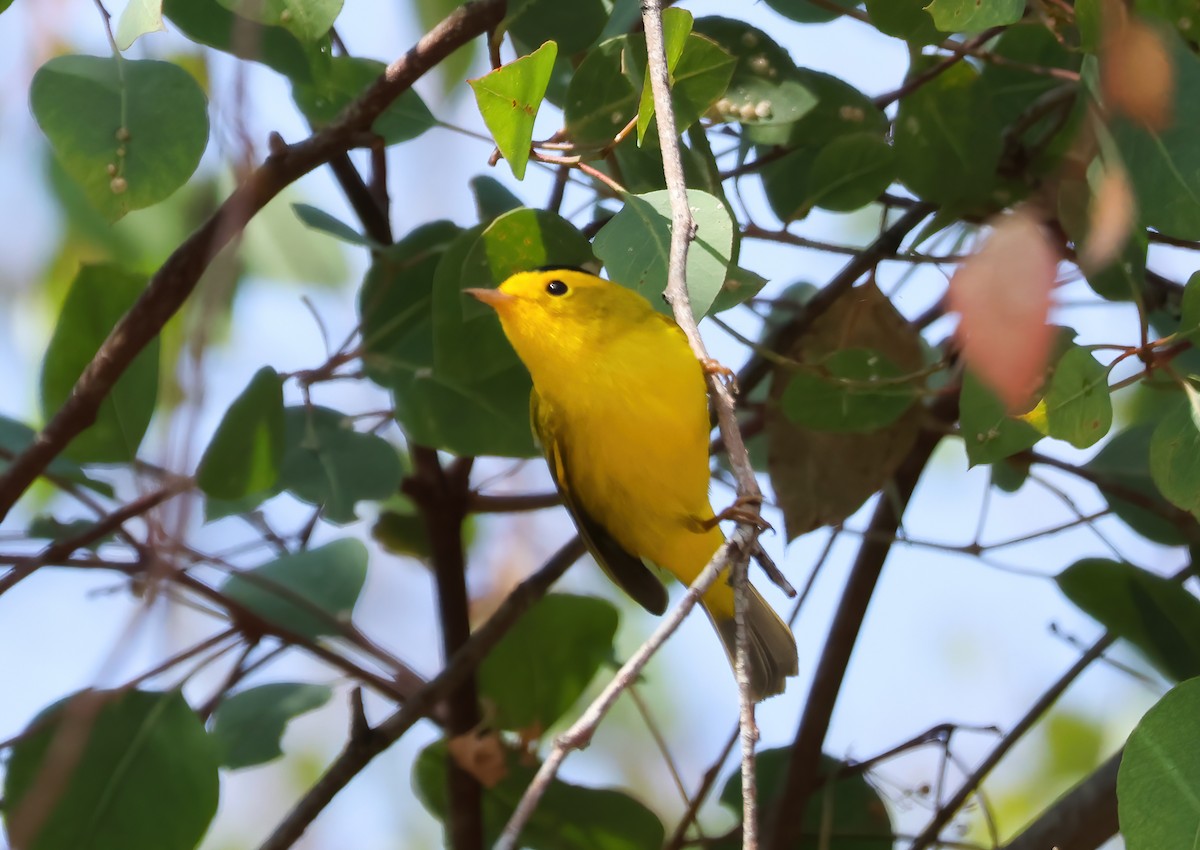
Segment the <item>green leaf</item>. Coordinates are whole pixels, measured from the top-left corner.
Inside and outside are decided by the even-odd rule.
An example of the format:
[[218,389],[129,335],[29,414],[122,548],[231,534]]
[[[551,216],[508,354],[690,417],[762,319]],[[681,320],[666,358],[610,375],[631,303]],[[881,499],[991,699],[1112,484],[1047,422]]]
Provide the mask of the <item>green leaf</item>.
[[[0,474],[4,474],[11,458],[15,457],[30,447],[36,439],[37,432],[23,423],[0,415]],[[105,495],[112,496],[114,491],[109,484],[98,481],[88,476],[78,464],[60,455],[50,462],[44,473],[45,477],[59,478]]]
[[[338,55],[329,59],[328,68],[311,81],[298,80],[293,83],[293,97],[298,107],[314,128],[320,128],[334,122],[348,105],[359,97],[384,74],[386,66],[383,62]],[[376,118],[371,127],[389,145],[397,144],[417,137],[437,124],[436,120],[418,93],[410,88],[402,93]]]
[[[611,279],[639,292],[664,313],[671,312],[660,296],[667,280],[671,226],[669,192],[663,190],[639,195],[627,196],[622,210],[600,230],[593,243],[593,251],[604,263]],[[733,224],[729,211],[718,198],[697,190],[688,190],[689,205],[697,226],[696,237],[689,248],[686,271],[689,297],[693,313],[699,318],[708,312],[725,281],[733,244]]]
[[[800,23],[822,23],[834,20],[839,17],[839,13],[829,10],[822,5],[818,5],[807,0],[766,0],[766,5],[782,15]],[[844,6],[848,10],[855,8],[859,0],[833,0],[838,5]]]
[[1045,396],[1045,410],[1049,435],[1066,441],[1076,448],[1086,448],[1093,445],[1108,433],[1112,423],[1112,405],[1107,382],[1107,370],[1085,349],[1072,345],[1061,358],[1055,368]]
[[594,262],[591,244],[570,222],[553,212],[521,207],[499,216],[477,236],[455,274],[449,266],[435,281],[434,305],[435,372],[439,378],[465,386],[484,386],[492,376],[515,368],[523,369],[506,338],[492,309],[463,294],[464,287],[497,286],[514,273],[552,264],[581,266]]
[[223,699],[214,714],[212,734],[220,754],[220,764],[229,769],[237,769],[269,762],[283,755],[281,741],[288,723],[294,718],[325,705],[333,694],[328,686],[305,683],[273,683],[243,690]]
[[344,415],[327,407],[290,407],[284,411],[285,433],[285,451],[277,483],[303,501],[321,507],[323,517],[330,522],[345,524],[357,520],[354,508],[357,501],[386,499],[399,488],[401,470],[395,448],[381,437],[355,431]]
[[[670,87],[675,88],[675,71],[688,40],[693,24],[693,17],[689,11],[670,7],[662,12],[663,42]],[[654,114],[654,102],[650,76],[647,72],[644,76],[637,117],[637,143],[641,146]]]
[[468,81],[475,94],[477,104],[484,121],[516,178],[522,181],[528,163],[534,123],[546,91],[557,54],[557,45],[551,41],[543,44],[532,53],[494,70],[480,78]]
[[[42,415],[48,420],[69,398],[77,381],[115,325],[142,293],[147,282],[145,277],[112,265],[83,266],[72,283],[62,307],[44,359],[41,378]],[[95,421],[68,446],[66,455],[79,462],[122,463],[134,458],[154,412],[158,386],[159,340],[155,337],[135,359],[100,405]]]
[[[890,850],[896,841],[886,805],[878,791],[873,788],[860,770],[823,754],[821,758],[818,776],[822,779],[817,792],[812,795],[803,814],[802,840],[793,847],[803,850]],[[760,804],[760,829],[770,824],[769,816],[782,794],[791,748],[760,750],[756,760],[756,774]],[[741,771],[736,771],[725,784],[720,797],[722,806],[740,815],[742,808]],[[740,838],[735,835],[716,842],[713,850],[735,850],[741,846]]]
[[303,44],[291,33],[279,27],[266,26],[232,13],[214,0],[163,0],[163,12],[182,33],[193,41],[225,52],[243,59],[260,62],[294,81],[310,81],[313,77],[313,66],[329,62],[328,45],[321,45],[324,49],[314,50]]
[[250,495],[273,493],[284,455],[284,418],[282,380],[272,368],[266,367],[256,373],[246,388],[234,401],[223,417],[199,464],[196,477],[198,487],[209,496],[227,500],[242,499]]
[[[475,267],[470,278],[464,269],[467,259],[485,230],[482,226],[463,231],[440,251],[430,286],[432,315],[429,324],[414,325],[405,344],[428,354],[430,360],[422,368],[393,370],[388,377],[393,392],[396,417],[410,441],[467,456],[486,454],[529,458],[538,454],[529,424],[528,397],[531,385],[529,375],[505,341],[499,339],[489,355],[507,362],[510,366],[477,383],[471,363],[443,357],[441,349],[435,357],[435,331],[448,348],[474,333],[499,334],[496,318],[480,311],[472,314],[469,333],[466,323],[464,287],[487,282],[486,273]],[[435,367],[439,358],[445,363],[462,365],[468,373],[460,377],[439,372]],[[535,231],[524,230],[532,245],[542,237]],[[483,324],[489,318],[493,326]]]
[[1029,70],[1029,65],[1041,69],[1054,68],[1077,71],[1080,63],[1059,40],[1056,33],[1040,22],[1012,26],[1003,32],[990,49],[990,53],[1009,61],[986,64],[982,72],[980,85],[989,92],[995,113],[1003,124],[1009,124],[1028,111],[1037,99],[1048,92],[1062,86],[1062,81],[1046,73]]
[[539,601],[504,637],[483,661],[478,670],[480,696],[490,703],[495,713],[491,716],[492,726],[505,730],[547,730],[578,700],[603,664],[612,656],[614,638],[618,623],[617,611],[610,603],[597,598],[552,593]]
[[[555,779],[548,786],[543,797],[521,833],[520,846],[536,850],[643,850],[662,846],[666,833],[659,818],[641,802],[620,791],[586,787]],[[492,846],[539,768],[523,758],[509,757],[508,774],[493,787],[483,789],[482,815],[485,846]],[[427,809],[444,823],[447,816],[446,793],[447,744],[440,740],[425,748],[418,756],[413,767],[413,782],[418,796]]]
[[[580,144],[604,144],[612,141],[617,132],[637,116],[646,66],[645,37],[637,35],[610,39],[588,53],[570,82],[564,107],[564,117],[568,132]],[[672,96],[677,131],[682,133],[703,115],[721,96],[727,88],[736,61],[711,40],[691,33],[675,68]]]
[[1115,118],[1113,128],[1113,136],[1135,191],[1139,213],[1143,223],[1171,236],[1191,240],[1200,239],[1200,146],[1194,143],[1200,132],[1200,100],[1193,95],[1200,87],[1200,61],[1174,30],[1156,28],[1170,55],[1175,75],[1170,125],[1162,131],[1149,131],[1129,119]]
[[[194,850],[215,814],[218,802],[218,764],[214,744],[179,692],[160,693],[130,690],[105,692],[84,691],[45,710],[14,743],[4,779],[5,816],[9,842],[25,850],[127,850],[144,847],[159,850]],[[46,789],[39,782],[44,770],[59,767],[66,751],[72,756],[71,767],[55,785],[55,795],[47,801]],[[50,808],[29,817],[43,815],[33,836],[22,831],[23,802],[31,792],[43,792],[29,799],[30,809]]]
[[143,35],[165,30],[162,15],[163,0],[129,0],[121,14],[114,34],[118,48],[122,51],[128,50],[137,39]]
[[1056,579],[1061,591],[1077,606],[1119,637],[1130,642],[1168,678],[1182,680],[1200,674],[1200,602],[1179,584],[1125,563],[1101,559],[1084,559],[1067,568]]
[[[924,199],[943,204],[980,199],[990,191],[996,179],[996,171],[1003,145],[1000,122],[993,110],[990,94],[976,71],[969,64],[959,63],[915,91],[901,99],[895,124],[895,146],[900,179],[914,192]],[[913,65],[909,76],[925,71],[929,61],[923,60]]]
[[[175,64],[150,60],[118,60],[89,56],[60,56],[45,63],[35,74],[29,92],[34,117],[49,140],[65,171],[78,182],[93,205],[113,222],[132,210],[148,207],[168,197],[193,175],[208,142],[208,123],[205,96],[192,76]],[[170,121],[161,120],[164,113],[172,116]]]
[[839,432],[871,432],[888,425],[900,417],[916,401],[915,388],[911,383],[895,381],[905,373],[881,353],[861,348],[850,348],[832,352],[819,366],[820,372],[796,371],[781,397],[784,412],[792,422],[815,430]]
[[772,58],[772,54],[767,51],[768,67],[779,70],[783,79],[788,79],[803,87],[817,102],[810,108],[806,106],[798,119],[786,123],[764,122],[744,122],[744,137],[755,145],[782,145],[797,149],[807,149],[813,152],[839,136],[871,130],[881,136],[888,134],[891,123],[885,114],[863,93],[834,76],[804,68],[797,68],[793,73],[787,73],[780,60]]
[[477,214],[480,222],[487,223],[505,213],[524,206],[520,199],[501,183],[493,178],[486,176],[477,176],[470,179],[469,184],[475,199]]
[[1025,9],[1025,0],[933,0],[927,7],[937,28],[944,32],[979,32],[992,27],[1010,25],[1021,19]]
[[343,539],[318,548],[290,554],[256,568],[234,574],[222,585],[222,593],[271,624],[311,639],[339,634],[339,624],[348,623],[366,578],[368,555],[365,546],[356,539]]
[[993,463],[1030,448],[1044,436],[1028,422],[1008,416],[1004,405],[973,373],[965,372],[960,397],[960,425],[969,464]]
[[363,364],[367,376],[378,384],[390,388],[396,376],[433,367],[432,294],[435,273],[448,246],[462,233],[462,229],[449,222],[441,221],[421,226],[396,243],[376,253],[359,294],[359,312],[363,345]]
[[803,83],[789,54],[765,33],[740,21],[719,17],[706,17],[695,21],[694,32],[712,39],[734,58],[736,63],[726,90],[714,107],[718,118],[754,125],[763,124],[789,124],[798,120],[816,106],[817,98]]
[[221,6],[234,13],[260,24],[283,27],[302,41],[314,42],[328,33],[342,8],[343,0],[218,0]]
[[1162,494],[1172,503],[1200,518],[1200,421],[1195,390],[1185,385],[1186,397],[1176,402],[1162,418],[1155,430],[1150,443],[1150,469],[1153,480]]
[[1200,822],[1200,759],[1200,679],[1191,679],[1178,685],[1161,698],[1144,716],[1129,736],[1119,768],[1116,787],[1118,818],[1122,837],[1128,850],[1192,850]]
[[371,530],[372,538],[391,553],[403,556],[424,559],[431,557],[432,551],[425,522],[421,516],[410,511],[382,510]]
[[882,137],[869,131],[838,137],[823,148],[813,161],[811,178],[809,184],[812,205],[839,212],[853,211],[875,200],[895,179],[896,168],[894,150]]
[[934,24],[933,19],[927,10],[928,0],[866,0],[866,10],[873,25],[882,33],[902,39],[917,47],[929,44],[940,42],[944,37]]
[[298,219],[310,229],[327,234],[341,241],[354,245],[365,247],[380,248],[384,247],[368,237],[361,234],[351,226],[325,211],[308,204],[296,203],[291,205]]
[[608,10],[603,0],[575,0],[567,4],[559,0],[513,0],[508,5],[508,14],[499,30],[508,31],[526,45],[535,45],[554,40],[562,53],[569,56],[587,48],[599,37],[608,20]]
[[[1156,501],[1164,499],[1153,482],[1150,467],[1150,446],[1155,423],[1145,422],[1130,427],[1115,434],[1083,468],[1087,471],[1103,478],[1133,489]],[[1102,490],[1101,494],[1115,514],[1137,533],[1150,540],[1168,546],[1182,545],[1187,541],[1176,526],[1149,509],[1115,497]]]
[[1195,272],[1189,278],[1184,288],[1182,298],[1181,317],[1178,331],[1176,332],[1180,340],[1188,340],[1195,341],[1200,334],[1200,272]]

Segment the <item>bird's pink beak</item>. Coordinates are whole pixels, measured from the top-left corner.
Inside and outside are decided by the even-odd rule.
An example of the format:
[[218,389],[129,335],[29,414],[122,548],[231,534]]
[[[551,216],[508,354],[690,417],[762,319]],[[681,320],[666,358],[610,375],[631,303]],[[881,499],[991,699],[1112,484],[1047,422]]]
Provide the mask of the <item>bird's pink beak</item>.
[[490,306],[494,309],[499,310],[516,300],[514,296],[496,289],[468,288],[461,291]]

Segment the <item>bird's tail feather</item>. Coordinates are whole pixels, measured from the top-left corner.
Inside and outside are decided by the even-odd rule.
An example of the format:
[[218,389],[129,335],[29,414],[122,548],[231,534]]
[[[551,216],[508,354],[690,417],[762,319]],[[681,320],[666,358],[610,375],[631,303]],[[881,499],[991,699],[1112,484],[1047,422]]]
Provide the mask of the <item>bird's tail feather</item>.
[[[751,677],[750,684],[752,696],[757,701],[784,692],[787,678],[798,673],[798,654],[794,636],[791,630],[752,586],[747,588],[746,620]],[[736,661],[736,629],[734,617],[716,616],[706,608],[733,667]]]

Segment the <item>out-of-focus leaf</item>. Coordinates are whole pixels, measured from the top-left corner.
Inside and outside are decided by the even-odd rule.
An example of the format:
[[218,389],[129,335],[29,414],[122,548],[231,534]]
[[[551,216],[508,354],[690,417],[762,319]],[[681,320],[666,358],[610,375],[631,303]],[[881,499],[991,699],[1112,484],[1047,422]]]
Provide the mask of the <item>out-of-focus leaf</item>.
[[1103,559],[1084,559],[1067,568],[1056,579],[1061,590],[1072,602],[1115,634],[1133,644],[1165,675],[1178,681],[1200,674],[1200,602],[1179,584],[1127,564]]
[[[988,196],[996,181],[996,170],[1003,147],[1002,127],[992,105],[990,93],[977,72],[968,64],[960,63],[901,99],[895,125],[894,140],[900,179],[922,199],[947,204],[981,200]],[[923,60],[913,64],[910,76],[926,71],[929,62]]]
[[[827,22],[839,17],[839,13],[830,10],[821,5],[804,0],[766,0],[766,4],[775,11],[784,16],[800,23],[820,23]],[[857,6],[857,0],[833,0],[839,5],[845,6],[849,10]]]
[[1197,826],[1200,821],[1200,798],[1193,791],[1200,786],[1200,679],[1190,679],[1179,684],[1147,712],[1132,732],[1126,745],[1117,777],[1117,807],[1121,834],[1128,850],[1185,850],[1194,846]]
[[[879,792],[873,788],[861,771],[828,756],[822,756],[818,775],[824,780],[808,802],[802,818],[802,839],[795,847],[799,850],[886,850],[894,846],[895,838],[887,807]],[[759,751],[756,760],[756,775],[761,804],[759,810],[763,828],[769,825],[769,816],[782,794],[790,752],[789,747]],[[742,793],[741,774],[738,770],[726,783],[719,798],[723,806],[735,813],[742,812]],[[741,845],[739,838],[731,837],[714,843],[717,850],[737,850]]]
[[810,188],[812,205],[834,211],[847,212],[855,210],[875,200],[895,180],[896,172],[894,149],[882,138],[870,131],[838,137],[825,146],[813,161]]
[[480,78],[469,81],[484,121],[517,180],[523,179],[528,162],[534,123],[547,88],[557,53],[557,45],[549,40],[532,53],[500,67]]
[[506,730],[546,730],[576,702],[605,661],[611,657],[618,620],[617,611],[611,604],[601,599],[563,594],[552,594],[545,597],[526,613],[484,660],[478,671],[480,697],[489,701],[494,711],[492,726]]
[[1134,188],[1143,222],[1169,235],[1185,239],[1200,239],[1200,172],[1200,148],[1194,141],[1200,133],[1200,100],[1193,96],[1200,87],[1200,61],[1176,33],[1161,32],[1166,41],[1175,79],[1170,125],[1158,132],[1141,127],[1133,120],[1117,119],[1113,127],[1113,135]]
[[[624,207],[597,235],[593,243],[595,253],[604,263],[612,279],[641,293],[657,308],[668,314],[670,310],[659,296],[667,282],[671,221],[670,200],[666,190],[628,196]],[[733,223],[727,208],[718,198],[697,190],[688,190],[689,205],[697,227],[697,235],[690,248],[687,261],[687,282],[692,310],[698,318],[707,313],[723,286],[729,266],[733,242]]]
[[570,55],[585,49],[599,37],[608,19],[609,13],[604,0],[574,0],[568,4],[557,0],[515,0],[509,3],[507,16],[500,26],[525,43],[531,45],[554,41],[563,54]]
[[1190,277],[1185,286],[1182,298],[1182,312],[1179,327],[1177,333],[1181,339],[1195,340],[1200,333],[1200,272],[1195,272]]
[[313,42],[327,34],[342,9],[343,0],[217,0],[221,5],[232,12],[261,24],[282,27],[304,42]]
[[[536,850],[642,850],[662,845],[666,833],[659,818],[638,800],[621,791],[586,787],[554,779],[521,833],[521,845]],[[485,845],[493,845],[537,771],[538,765],[515,757],[509,759],[507,776],[494,786],[483,790],[482,814]],[[413,770],[413,783],[420,799],[427,809],[444,823],[448,812],[446,801],[446,774],[447,746],[439,740],[423,750],[417,757]]]
[[332,690],[327,686],[308,683],[272,683],[240,691],[223,699],[213,717],[212,735],[219,751],[221,765],[229,769],[237,769],[269,762],[283,755],[281,742],[288,723],[296,717],[325,705],[332,696]]
[[320,507],[324,518],[337,524],[356,521],[355,504],[361,500],[384,500],[399,488],[400,467],[395,448],[381,437],[355,431],[344,415],[335,410],[314,406],[289,408],[284,411],[284,454],[278,477],[278,486],[289,491],[301,500]]
[[[145,277],[112,265],[84,266],[73,282],[62,307],[42,365],[41,390],[43,416],[48,420],[67,401],[77,381],[115,325],[142,293],[147,282]],[[117,463],[129,461],[135,456],[154,412],[158,386],[159,341],[156,337],[135,359],[100,405],[95,422],[71,442],[66,451],[68,457],[80,462]]]
[[293,210],[300,221],[313,230],[327,234],[339,240],[356,246],[377,248],[382,247],[330,213],[308,204],[297,203],[292,205]]
[[[164,693],[131,690],[106,692],[83,691],[44,710],[13,746],[4,779],[5,818],[9,843],[24,850],[129,850],[136,847],[161,850],[193,850],[199,843],[217,810],[219,787],[216,748],[199,720],[178,691]],[[62,776],[47,811],[26,811],[22,805],[28,801],[30,810],[40,810],[47,800],[29,794],[47,791],[39,780],[55,758],[63,759],[63,744],[71,743],[72,768]],[[37,824],[26,824],[23,818],[37,818]]]
[[[25,424],[0,415],[0,475],[5,472],[11,460],[32,445],[36,437],[36,431]],[[78,464],[60,455],[53,460],[46,469],[46,475],[56,477],[108,496],[113,496],[112,487],[106,483],[98,481],[88,476]]]
[[488,222],[505,213],[524,206],[521,200],[498,181],[488,176],[477,176],[468,181],[475,199],[478,218],[482,222]]
[[927,10],[928,3],[924,0],[866,0],[866,8],[871,21],[880,32],[899,38],[915,46],[919,46],[941,41],[944,37],[935,25],[932,17]]
[[323,44],[324,50],[304,45],[290,32],[280,27],[266,26],[231,12],[215,0],[162,0],[163,12],[182,33],[193,41],[231,54],[240,58],[260,62],[294,81],[307,81],[313,79],[313,65],[324,65],[329,61],[328,46]]
[[282,383],[279,375],[268,366],[258,371],[246,388],[234,401],[223,418],[199,463],[196,477],[199,488],[210,496],[227,500],[242,499],[253,494],[267,494],[272,492],[277,481],[284,452],[284,417]]
[[[797,372],[779,365],[772,374],[770,399],[766,407],[767,462],[773,490],[783,512],[789,541],[821,525],[840,522],[855,511],[890,478],[918,435],[921,417],[920,407],[912,405],[911,386],[904,406],[909,409],[889,424],[867,433],[831,433],[797,425],[787,416],[785,393]],[[918,372],[925,363],[919,336],[872,282],[850,290],[826,310],[803,334],[780,339],[773,348],[793,360],[811,365],[828,359],[833,352],[870,348],[880,353],[903,374]],[[824,399],[840,413],[844,396]]]
[[[1155,423],[1145,422],[1130,427],[1115,434],[1084,467],[1089,472],[1140,492],[1150,498],[1162,500],[1162,496],[1154,484],[1150,469],[1150,446]],[[1187,541],[1178,528],[1149,509],[1121,499],[1101,490],[1112,511],[1134,531],[1152,541],[1169,546],[1182,545]]]
[[286,555],[264,565],[232,575],[222,586],[222,593],[270,623],[311,639],[339,633],[338,623],[348,623],[366,578],[368,554],[364,545],[356,539],[343,539],[318,548]]
[[1185,385],[1186,396],[1173,405],[1156,427],[1150,443],[1150,469],[1154,482],[1165,498],[1181,508],[1200,518],[1200,411],[1196,391]]
[[143,35],[164,30],[162,15],[163,0],[129,0],[119,18],[114,35],[118,48],[123,51],[128,50],[137,39]]
[[[351,102],[357,98],[384,73],[386,66],[383,62],[346,56],[337,56],[330,59],[327,67],[311,81],[293,81],[293,97],[298,107],[312,125],[317,129],[332,123]],[[418,93],[410,88],[399,95],[373,122],[372,130],[380,135],[388,145],[397,144],[417,137],[436,124],[436,120]]]
[[[30,87],[30,102],[35,117],[67,173],[83,187],[88,199],[112,222],[132,210],[154,205],[178,189],[193,174],[208,143],[207,100],[193,77],[176,64],[151,60],[122,60],[119,71],[115,59],[89,56],[59,56],[45,63],[36,73]],[[161,120],[164,114],[172,115],[170,121]]]
[[[1045,73],[1038,73],[1027,66],[1078,71],[1079,58],[1064,46],[1049,27],[1038,21],[1008,27],[988,50],[1007,61],[988,63],[982,70],[979,85],[988,92],[994,113],[1003,124],[1010,124],[1029,108],[1039,97],[1063,85],[1063,81]],[[898,0],[881,0],[886,5]]]

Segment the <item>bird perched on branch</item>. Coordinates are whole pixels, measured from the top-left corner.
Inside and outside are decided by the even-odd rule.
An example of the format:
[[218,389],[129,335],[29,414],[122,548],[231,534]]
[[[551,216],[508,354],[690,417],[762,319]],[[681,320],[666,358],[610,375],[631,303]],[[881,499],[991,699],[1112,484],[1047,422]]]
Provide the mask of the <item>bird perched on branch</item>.
[[[531,419],[559,490],[592,554],[614,581],[644,608],[661,615],[667,607],[667,591],[646,564],[665,569],[686,585],[692,583],[725,541],[709,501],[709,422],[704,368],[693,354],[680,328],[636,292],[575,268],[546,268],[512,275],[496,289],[466,289],[467,293],[495,309],[505,334],[532,376]],[[790,629],[751,586],[746,613],[752,692],[756,700],[784,691],[786,678],[798,672],[797,649]],[[734,594],[728,582],[720,579],[701,598],[732,662],[735,657]]]

